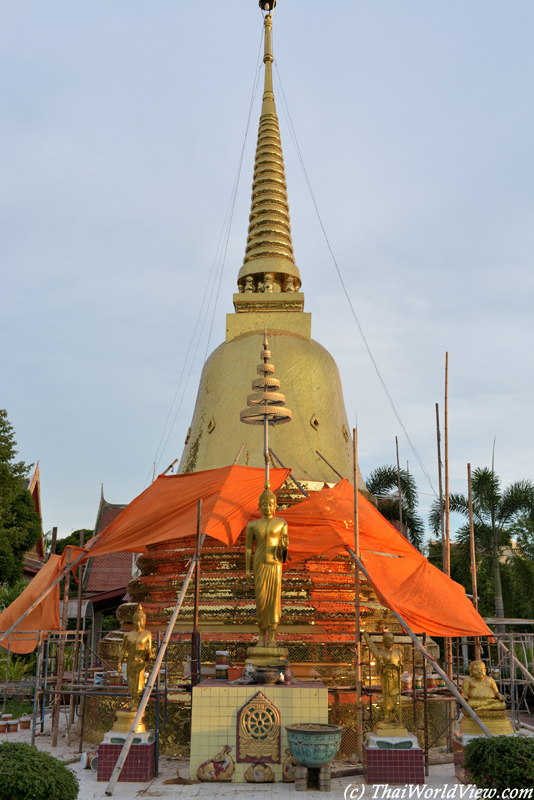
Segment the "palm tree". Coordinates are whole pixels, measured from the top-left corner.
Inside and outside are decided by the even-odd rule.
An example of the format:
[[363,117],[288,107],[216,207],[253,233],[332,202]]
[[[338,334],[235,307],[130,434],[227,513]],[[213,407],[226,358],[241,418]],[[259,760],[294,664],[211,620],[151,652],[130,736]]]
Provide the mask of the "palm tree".
[[[378,509],[387,520],[393,523],[400,523],[398,491],[398,475],[396,466],[386,465],[372,471],[366,482],[367,489],[378,499]],[[412,544],[420,550],[422,546],[424,533],[424,524],[422,519],[416,512],[418,504],[418,493],[414,478],[407,470],[401,469],[400,474],[402,509],[402,520],[407,532],[407,537]]]
[[[527,514],[530,518],[534,513],[534,482],[527,480],[518,481],[503,489],[497,475],[490,468],[477,468],[472,475],[472,489],[474,532],[478,571],[484,587],[484,581],[492,587],[494,599],[495,617],[505,618],[505,606],[526,609],[533,606],[532,599],[534,587],[534,565],[511,540],[515,525]],[[471,589],[469,527],[469,512],[468,499],[462,494],[450,494],[450,511],[461,514],[467,521],[456,531],[454,555],[451,559],[451,574],[466,588]],[[435,501],[430,511],[430,527],[435,534],[440,534],[441,527],[439,502]]]

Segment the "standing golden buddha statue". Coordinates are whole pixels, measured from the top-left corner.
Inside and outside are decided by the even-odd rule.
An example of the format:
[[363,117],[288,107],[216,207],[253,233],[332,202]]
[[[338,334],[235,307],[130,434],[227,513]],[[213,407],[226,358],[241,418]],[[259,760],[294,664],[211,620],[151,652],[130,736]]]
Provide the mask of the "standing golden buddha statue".
[[258,374],[262,376],[252,382],[253,393],[247,397],[248,408],[240,413],[240,420],[246,424],[263,425],[264,434],[265,489],[259,499],[262,518],[248,523],[246,533],[246,570],[247,584],[251,584],[251,562],[253,562],[254,584],[256,604],[256,618],[259,631],[257,646],[247,649],[247,659],[256,665],[282,665],[287,661],[288,649],[275,647],[276,632],[281,620],[282,565],[286,560],[288,548],[288,530],[286,521],[274,516],[277,504],[276,497],[269,487],[269,459],[268,426],[290,422],[292,417],[291,411],[284,407],[285,397],[280,391],[280,381],[273,377],[274,367],[270,362],[271,352],[267,349],[268,341],[265,333],[261,357],[264,362],[257,367]]
[[[374,727],[375,734],[385,736],[405,736],[408,732],[402,724],[402,710],[401,677],[403,666],[402,651],[394,646],[394,633],[385,631],[382,638],[382,647],[377,648],[366,631],[363,635],[376,660],[379,670],[382,692],[382,703],[384,719],[378,722]],[[395,718],[395,710],[397,710],[398,722]]]
[[[145,669],[151,657],[152,639],[151,633],[145,629],[146,617],[141,605],[139,603],[132,619],[134,629],[124,634],[119,657],[119,670],[126,659],[126,674],[129,691],[132,703],[129,709],[117,709],[116,714],[116,721],[112,729],[114,733],[124,733],[129,732],[135,718],[141,697],[145,688],[145,682],[144,677]],[[146,727],[143,720],[136,726],[136,733],[146,733]]]
[[258,647],[275,647],[276,630],[281,620],[281,604],[282,564],[286,561],[288,548],[288,529],[286,521],[274,516],[277,504],[275,494],[267,487],[260,497],[259,504],[263,516],[258,520],[248,523],[246,531],[246,571],[247,583],[251,584],[251,562],[254,543],[256,544],[253,561],[256,616],[259,632]]
[[120,665],[126,658],[127,666],[126,673],[129,690],[132,701],[132,710],[136,710],[139,705],[140,699],[145,687],[144,675],[146,665],[151,656],[152,638],[151,633],[145,629],[146,617],[140,604],[139,604],[132,618],[134,629],[125,633],[120,654]]

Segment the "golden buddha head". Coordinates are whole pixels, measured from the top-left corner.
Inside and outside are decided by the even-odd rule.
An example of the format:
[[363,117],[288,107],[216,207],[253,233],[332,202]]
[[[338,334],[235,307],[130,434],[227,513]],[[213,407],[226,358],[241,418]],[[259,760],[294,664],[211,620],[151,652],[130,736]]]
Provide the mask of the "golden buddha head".
[[484,662],[479,660],[475,660],[470,662],[469,667],[470,676],[476,680],[481,680],[485,677],[486,673],[486,668]]
[[146,622],[146,616],[140,603],[137,607],[133,615],[132,620],[135,630],[139,632],[140,630],[144,629]]
[[394,635],[392,632],[386,631],[383,634],[383,642],[384,646],[388,649],[392,648],[394,644]]
[[259,501],[259,506],[265,518],[272,518],[275,512],[277,506],[277,502],[276,495],[272,491],[268,485],[260,496]]

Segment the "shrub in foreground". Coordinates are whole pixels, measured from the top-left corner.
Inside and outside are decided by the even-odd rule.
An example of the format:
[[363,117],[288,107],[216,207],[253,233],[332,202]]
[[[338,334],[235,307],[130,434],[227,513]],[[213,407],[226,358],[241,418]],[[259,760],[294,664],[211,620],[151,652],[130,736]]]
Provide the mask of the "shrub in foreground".
[[61,762],[47,753],[38,750],[25,743],[19,742],[2,742],[0,746],[0,800],[75,800],[78,796],[78,781],[76,775]]
[[466,747],[464,761],[464,767],[468,770],[470,782],[481,788],[488,788],[502,790],[506,788],[513,789],[534,788],[534,737],[527,737],[497,736],[492,738],[481,737],[471,740]]

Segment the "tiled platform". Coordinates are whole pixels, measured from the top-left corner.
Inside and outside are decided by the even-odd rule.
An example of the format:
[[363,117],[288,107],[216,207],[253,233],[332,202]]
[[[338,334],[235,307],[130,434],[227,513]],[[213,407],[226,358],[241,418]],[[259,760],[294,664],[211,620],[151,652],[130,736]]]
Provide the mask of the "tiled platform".
[[[197,770],[200,764],[214,757],[227,744],[232,747],[231,755],[235,762],[237,749],[237,716],[239,709],[260,691],[276,706],[281,716],[281,733],[280,762],[268,764],[275,773],[275,782],[282,781],[282,773],[285,750],[288,746],[285,725],[301,722],[309,722],[328,723],[328,690],[321,682],[307,681],[288,686],[283,685],[267,686],[254,685],[244,686],[231,686],[227,681],[207,680],[193,688],[190,772],[191,779],[196,779]],[[236,763],[233,782],[244,782],[244,773],[250,767],[250,763]]]
[[[118,779],[121,782],[150,782],[155,776],[155,743],[148,745],[132,745]],[[109,781],[114,768],[122,750],[122,744],[100,744],[98,750],[98,766],[97,781]]]
[[423,751],[421,749],[399,750],[368,748],[364,744],[363,753],[363,760],[365,783],[370,784],[425,784]]

